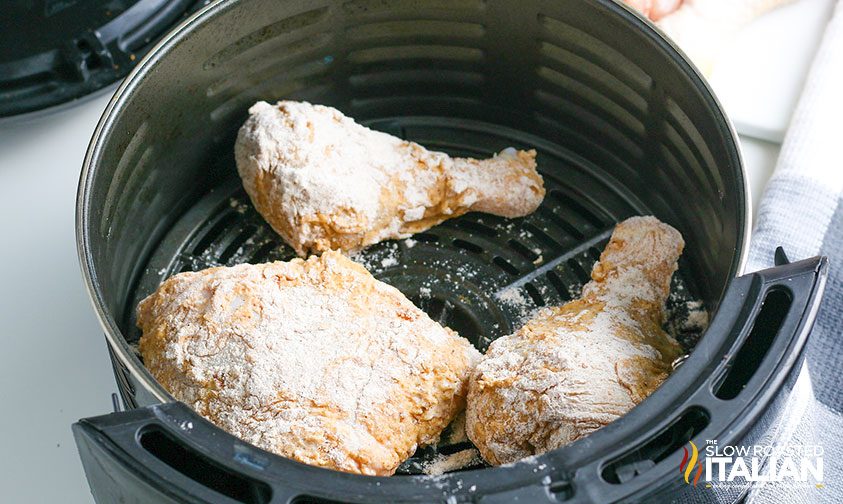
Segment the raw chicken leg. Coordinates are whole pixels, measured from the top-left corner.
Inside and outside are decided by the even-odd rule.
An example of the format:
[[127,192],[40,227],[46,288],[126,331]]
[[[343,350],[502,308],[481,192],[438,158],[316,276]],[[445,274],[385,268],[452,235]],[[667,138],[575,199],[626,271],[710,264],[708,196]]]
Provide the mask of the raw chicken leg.
[[603,427],[624,414],[655,390],[668,375],[672,362],[682,353],[679,344],[662,330],[664,303],[669,293],[670,281],[685,243],[678,231],[652,217],[635,217],[618,224],[606,248],[591,272],[592,280],[584,286],[581,298],[561,306],[543,310],[518,331],[493,342],[470,378],[466,422],[467,434],[490,464],[502,464],[558,448]]
[[468,375],[480,355],[467,340],[429,318],[396,289],[374,279],[363,267],[334,251],[311,259],[217,268],[174,275],[138,305],[138,324],[144,332],[139,345],[146,367],[171,394],[223,429],[262,448],[307,464],[367,475],[389,475],[420,445],[433,443],[464,406]]
[[273,105],[261,101],[250,109],[250,116],[240,130],[235,149],[238,170],[246,190],[256,208],[276,231],[301,255],[333,249],[354,251],[386,239],[403,238],[470,211],[480,211],[506,217],[524,216],[534,211],[544,198],[543,180],[536,170],[535,151],[506,150],[488,160],[452,158],[441,152],[429,151],[420,145],[363,127],[333,108],[301,102],[283,101]]

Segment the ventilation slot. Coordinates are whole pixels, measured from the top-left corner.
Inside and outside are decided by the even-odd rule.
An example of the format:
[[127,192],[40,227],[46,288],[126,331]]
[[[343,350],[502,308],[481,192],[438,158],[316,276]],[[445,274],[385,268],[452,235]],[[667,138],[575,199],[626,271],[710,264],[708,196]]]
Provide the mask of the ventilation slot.
[[622,171],[634,177],[640,176],[637,170],[630,165],[630,159],[618,153],[607,146],[602,142],[594,141],[601,136],[601,131],[591,134],[582,131],[582,127],[571,123],[570,118],[548,115],[547,113],[533,112],[533,119],[547,131],[552,131],[559,135],[561,144],[574,152],[584,156],[590,161],[599,164],[606,164],[615,166],[617,171]]
[[274,250],[278,247],[278,243],[273,241],[269,241],[260,246],[260,248],[252,255],[251,262],[256,264],[264,261],[270,254]]
[[562,191],[558,189],[554,189],[549,192],[553,198],[572,209],[576,213],[581,216],[594,227],[598,229],[602,229],[607,225],[599,218],[592,211],[588,209],[575,199],[570,197]]
[[115,355],[110,344],[108,347],[109,356],[111,360],[116,380],[121,393],[121,397],[126,408],[137,408],[137,403],[134,398],[135,394],[135,389],[130,379],[128,370]]
[[483,252],[483,248],[473,243],[460,239],[456,239],[453,241],[453,245],[459,248],[466,250],[470,252],[479,254]]
[[567,264],[574,273],[579,281],[584,284],[591,280],[589,273],[585,270],[581,264],[574,259],[568,259]]
[[512,248],[524,257],[531,262],[535,261],[539,258],[539,254],[534,251],[525,245],[513,239],[509,239],[508,243]]
[[[249,58],[236,61],[226,65],[226,71],[223,77],[209,85],[206,91],[207,97],[213,97],[231,88],[235,88],[237,92],[242,92],[250,89],[253,84],[261,82],[261,76],[271,76],[277,74],[277,69],[281,60],[267,55],[283,55],[283,61],[291,65],[295,62],[312,60],[317,59],[326,64],[330,62],[324,58],[330,58],[324,54],[324,47],[332,40],[330,34],[324,33],[316,33],[293,41],[285,40],[281,43],[277,40],[269,41],[261,46],[261,50]],[[249,79],[244,79],[243,68],[248,69]],[[275,73],[266,74],[274,69]]]
[[554,271],[549,271],[546,275],[548,280],[554,288],[559,294],[563,301],[567,301],[571,300],[571,296],[567,286],[561,277]]
[[364,99],[353,98],[348,106],[362,113],[373,110],[378,111],[395,110],[395,107],[409,107],[411,102],[414,106],[425,107],[439,107],[445,110],[452,110],[452,107],[463,107],[470,108],[482,105],[482,101],[473,95],[469,96],[459,96],[454,92],[443,94],[414,94],[387,96]]
[[561,244],[555,240],[543,230],[534,225],[530,223],[526,223],[524,227],[530,233],[542,242],[546,244],[549,248],[553,249],[560,248]]
[[481,339],[483,333],[482,325],[475,315],[470,312],[466,307],[452,302],[434,297],[422,296],[410,296],[410,300],[418,307],[422,310],[427,313],[430,318],[436,321],[441,325],[452,329],[478,347],[483,347]]
[[610,139],[612,143],[608,145],[608,150],[625,158],[639,159],[644,155],[641,146],[630,139],[631,132],[618,130],[614,125],[614,118],[607,118],[598,104],[583,104],[560,97],[572,94],[570,90],[563,90],[558,94],[536,89],[532,96],[549,112],[555,113],[557,118],[562,118],[572,126],[590,138],[600,138],[605,147]]
[[109,226],[115,222],[115,216],[118,206],[122,205],[121,195],[125,193],[130,180],[133,174],[138,173],[134,168],[149,149],[147,142],[149,125],[144,121],[131,135],[131,139],[123,149],[122,154],[115,170],[112,181],[105,198],[102,211],[104,216],[100,226],[100,233],[104,235],[110,234]]
[[325,77],[333,60],[329,57],[324,57],[319,59],[306,62],[294,67],[287,67],[280,73],[276,67],[270,67],[264,72],[260,72],[256,75],[243,73],[240,78],[241,83],[228,94],[232,95],[209,113],[210,119],[214,122],[219,122],[227,118],[232,114],[242,113],[242,109],[262,98],[278,96],[285,96],[289,97],[298,91],[305,90],[311,93],[316,92],[319,87],[329,85],[331,80]]
[[419,242],[432,243],[436,243],[439,241],[439,237],[433,234],[429,233],[420,233],[413,235],[412,239]]
[[701,408],[695,407],[688,410],[676,421],[657,436],[642,446],[628,453],[604,467],[601,474],[604,480],[613,484],[620,484],[625,483],[642,474],[670,455],[678,451],[705,428],[709,422],[709,414]]
[[777,288],[769,291],[755,320],[751,332],[732,361],[728,370],[720,385],[715,392],[716,397],[725,400],[733,399],[739,395],[758,369],[773,343],[786,316],[792,303],[790,292],[782,288]]
[[469,61],[481,61],[485,55],[481,49],[473,47],[438,45],[405,45],[386,47],[378,47],[353,51],[347,55],[348,62],[360,64],[404,60],[432,60]]
[[497,234],[496,230],[482,223],[474,221],[468,220],[464,220],[462,221],[456,221],[458,226],[461,228],[488,236],[495,237]]
[[460,71],[437,68],[426,68],[411,70],[406,69],[379,71],[357,74],[349,76],[349,83],[353,86],[359,88],[370,88],[376,86],[380,87],[383,91],[393,90],[395,86],[417,86],[423,82],[426,87],[437,85],[441,88],[451,88],[455,87],[462,88],[480,86],[484,81],[483,75],[477,72]]
[[527,292],[536,305],[540,307],[545,306],[545,302],[540,292],[537,287],[536,287],[531,283],[526,283],[525,288]]
[[422,38],[431,38],[449,40],[456,38],[479,38],[483,36],[485,31],[482,25],[471,23],[450,21],[415,19],[407,20],[389,21],[365,24],[351,27],[347,30],[346,35],[351,40],[369,40],[373,39],[390,40],[401,38],[412,40],[418,40]]
[[299,496],[292,500],[290,504],[343,504],[343,501],[338,501],[320,498],[308,496]]
[[225,264],[239,251],[243,253],[241,248],[250,237],[256,232],[256,228],[253,226],[246,226],[237,236],[225,249],[220,255],[219,262]]
[[323,7],[286,18],[262,27],[231,44],[208,59],[203,65],[204,70],[208,70],[228,61],[241,54],[261,44],[275,39],[280,36],[316,23],[325,17],[328,12],[328,7]]
[[245,504],[264,504],[270,502],[272,493],[271,488],[265,483],[257,481],[218,465],[203,455],[179,443],[168,433],[157,427],[153,427],[140,434],[140,444],[149,453],[183,475],[195,481],[201,485],[232,499]]
[[560,216],[566,214],[567,210],[557,207],[549,212],[553,217],[554,222],[564,230],[568,234],[576,240],[581,242],[586,236],[578,229],[569,223],[563,218]]
[[540,46],[540,52],[545,58],[546,68],[571,77],[584,84],[621,105],[636,117],[644,117],[647,112],[647,103],[643,96],[605,69],[590,60],[579,55],[572,51],[550,43],[542,42]]
[[495,256],[493,260],[494,263],[506,272],[512,275],[519,275],[519,270],[505,259],[499,256]]
[[237,217],[235,213],[227,213],[214,224],[201,238],[193,249],[193,254],[200,255],[207,250],[212,243],[222,234],[226,228],[237,220]]
[[[716,162],[701,133],[679,104],[670,98],[665,98],[665,106],[669,113],[668,120],[668,124],[673,124],[677,131],[683,132],[683,140],[686,144],[688,148],[693,148],[694,156],[701,165],[708,167],[714,166]],[[722,194],[724,190],[724,186],[723,181],[718,170],[704,169],[700,172],[718,192]]]
[[[647,72],[638,66],[616,49],[608,45],[597,37],[561,20],[539,13],[538,20],[544,29],[548,39],[547,46],[556,45],[557,49],[561,49],[577,55],[582,59],[599,66],[617,80],[631,87],[640,96],[646,94],[652,83],[652,79]],[[555,56],[554,51],[548,51],[543,45],[540,50],[551,58]]]
[[442,13],[445,9],[453,11],[464,11],[453,13],[460,15],[474,11],[479,11],[483,9],[485,4],[485,0],[427,0],[421,4],[416,0],[393,0],[388,2],[383,0],[351,0],[342,4],[341,9],[343,13],[353,16],[370,16],[383,15],[386,10],[392,17],[404,14],[412,15],[414,20],[422,16],[431,16]]
[[619,127],[618,132],[629,135],[628,138],[638,141],[642,140],[646,130],[643,124],[621,104],[595,89],[591,82],[583,82],[565,72],[560,72],[548,67],[539,67],[536,72],[538,76],[550,85],[551,89],[547,90],[548,94],[555,94],[560,91],[567,97],[584,105],[593,110],[604,120]]

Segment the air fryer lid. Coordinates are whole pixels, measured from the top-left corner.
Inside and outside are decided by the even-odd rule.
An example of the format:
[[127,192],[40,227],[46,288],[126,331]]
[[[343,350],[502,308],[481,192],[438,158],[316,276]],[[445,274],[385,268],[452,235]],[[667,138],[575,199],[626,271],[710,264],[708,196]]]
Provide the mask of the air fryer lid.
[[[761,416],[779,412],[770,405],[786,391],[821,289],[824,265],[819,259],[739,278],[745,256],[748,198],[734,134],[703,80],[669,43],[628,10],[610,1],[565,0],[516,2],[377,0],[298,2],[243,0],[214,4],[166,38],[118,90],[94,136],[81,178],[78,205],[79,250],[87,284],[106,331],[123,402],[134,410],[83,421],[74,428],[92,489],[100,498],[145,495],[174,499],[219,500],[221,495],[247,502],[286,501],[293,498],[353,501],[511,500],[516,495],[527,499],[606,500],[676,490],[676,452],[691,438],[741,439]],[[449,221],[408,242],[383,243],[366,250],[364,260],[434,317],[459,330],[480,348],[519,325],[518,314],[499,302],[501,290],[513,287],[530,306],[561,303],[577,291],[615,223],[634,214],[653,214],[680,229],[688,243],[676,279],[716,314],[709,330],[689,359],[660,389],[621,420],[565,448],[507,467],[464,471],[433,479],[416,475],[371,479],[310,467],[258,450],[218,430],[176,402],[155,382],[135,355],[134,305],[171,273],[215,265],[290,258],[291,252],[248,205],[235,174],[232,144],[249,106],[257,100],[298,99],[332,105],[368,125],[452,154],[484,156],[508,147],[535,148],[549,194],[536,214],[511,221],[473,214]]]
[[206,3],[200,0],[88,0],[83,2],[55,0],[6,0],[3,5],[4,26],[0,32],[0,117],[27,113],[75,99],[102,88],[125,76],[157,40],[185,16]]

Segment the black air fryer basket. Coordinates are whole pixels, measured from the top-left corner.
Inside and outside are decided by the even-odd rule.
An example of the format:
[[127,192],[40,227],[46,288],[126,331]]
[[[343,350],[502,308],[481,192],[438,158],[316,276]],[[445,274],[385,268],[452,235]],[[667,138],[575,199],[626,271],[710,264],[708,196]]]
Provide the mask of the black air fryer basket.
[[[86,281],[105,331],[125,411],[80,421],[73,428],[91,488],[98,502],[602,502],[618,500],[703,499],[705,490],[686,485],[677,469],[687,442],[749,443],[769,434],[792,390],[824,282],[826,262],[817,258],[789,264],[782,252],[774,269],[742,276],[749,232],[748,194],[734,131],[702,78],[674,47],[636,14],[609,0],[397,0],[303,1],[243,0],[212,3],[164,39],[123,83],[100,122],[86,159],[78,196],[78,241]],[[282,98],[332,105],[366,125],[454,155],[487,156],[506,147],[535,148],[548,193],[538,212],[512,221],[482,214],[467,214],[403,241],[381,243],[366,250],[362,258],[377,277],[397,287],[435,318],[469,339],[479,348],[517,328],[524,311],[500,298],[501,291],[516,292],[528,308],[562,303],[576,296],[616,223],[632,215],[652,214],[680,229],[687,243],[674,283],[671,307],[700,298],[713,317],[703,338],[685,335],[690,354],[661,388],[622,419],[562,449],[501,468],[477,466],[435,477],[419,475],[421,462],[468,446],[447,444],[421,449],[392,478],[364,477],[307,466],[258,449],[223,432],[174,399],[147,373],[137,354],[134,306],[171,274],[213,266],[293,258],[293,252],[259,217],[244,194],[234,168],[233,143],[251,103]]]

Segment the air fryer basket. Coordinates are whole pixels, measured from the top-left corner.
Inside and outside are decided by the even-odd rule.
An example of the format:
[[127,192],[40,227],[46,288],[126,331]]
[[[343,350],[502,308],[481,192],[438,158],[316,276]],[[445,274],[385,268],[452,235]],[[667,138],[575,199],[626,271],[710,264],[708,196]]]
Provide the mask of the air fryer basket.
[[[745,261],[749,198],[733,131],[703,80],[669,43],[634,14],[611,1],[353,0],[347,2],[245,0],[214,3],[166,38],[122,85],[97,129],[80,182],[78,214],[80,256],[91,293],[104,325],[123,402],[131,411],[83,421],[74,428],[96,498],[118,498],[140,481],[158,498],[214,500],[221,494],[242,502],[285,502],[294,498],[358,501],[391,499],[412,501],[528,498],[598,500],[672,491],[679,481],[671,458],[690,438],[729,431],[742,437],[761,414],[778,414],[769,404],[790,386],[821,284],[823,264],[815,260],[736,279]],[[537,213],[514,221],[471,213],[403,241],[381,243],[368,249],[361,258],[377,277],[397,287],[435,318],[470,339],[482,351],[493,339],[513,331],[532,307],[562,303],[578,293],[615,223],[634,214],[653,214],[681,230],[687,243],[674,284],[673,305],[699,298],[715,316],[710,329],[686,363],[656,393],[620,421],[571,446],[509,467],[463,471],[433,479],[416,475],[423,460],[466,447],[442,445],[421,450],[390,479],[353,476],[301,465],[248,446],[215,428],[169,396],[144,369],[135,352],[134,306],[169,275],[214,266],[292,258],[293,254],[253,210],[235,175],[233,141],[251,103],[284,98],[333,105],[364,124],[454,155],[487,156],[506,147],[535,148],[548,193]],[[721,357],[739,352],[746,340],[760,356],[748,373],[730,373],[736,362]],[[756,343],[753,326],[782,336]],[[109,471],[107,490],[96,483]],[[104,452],[121,463],[104,463]]]

